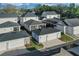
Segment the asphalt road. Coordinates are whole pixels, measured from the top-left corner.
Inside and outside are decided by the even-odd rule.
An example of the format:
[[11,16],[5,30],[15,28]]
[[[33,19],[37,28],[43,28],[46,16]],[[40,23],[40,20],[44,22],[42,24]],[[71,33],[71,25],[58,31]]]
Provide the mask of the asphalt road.
[[45,51],[47,50],[43,51],[37,51],[39,50],[35,51],[32,52],[19,55],[17,56],[51,56],[52,55],[60,52],[60,49],[57,49],[53,50],[49,50]]

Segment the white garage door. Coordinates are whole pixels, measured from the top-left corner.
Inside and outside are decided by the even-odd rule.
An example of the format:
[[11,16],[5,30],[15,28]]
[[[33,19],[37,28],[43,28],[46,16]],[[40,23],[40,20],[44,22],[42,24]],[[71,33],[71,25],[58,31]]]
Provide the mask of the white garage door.
[[40,36],[39,37],[39,43],[46,42],[46,35],[42,35]]
[[75,27],[74,28],[74,34],[79,34],[79,26]]
[[47,41],[55,39],[57,39],[58,33],[54,33],[52,34],[48,34],[47,37]]
[[20,38],[22,39],[16,39],[8,42],[8,49],[12,49],[18,47],[24,46],[24,38]]
[[6,42],[0,42],[0,51],[5,51],[7,48]]

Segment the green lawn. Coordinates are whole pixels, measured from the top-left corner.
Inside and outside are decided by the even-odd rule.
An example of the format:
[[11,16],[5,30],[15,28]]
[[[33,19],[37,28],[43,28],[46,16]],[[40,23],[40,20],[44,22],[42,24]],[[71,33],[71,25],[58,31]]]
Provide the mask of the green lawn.
[[43,48],[43,45],[38,43],[39,42],[37,42],[33,40],[31,42],[32,47],[35,47],[36,49]]
[[40,44],[33,39],[31,39],[31,43],[29,47],[26,49],[31,50],[33,50],[43,48],[43,44]]
[[62,37],[59,39],[65,42],[68,42],[74,40],[72,38],[64,34],[60,36]]

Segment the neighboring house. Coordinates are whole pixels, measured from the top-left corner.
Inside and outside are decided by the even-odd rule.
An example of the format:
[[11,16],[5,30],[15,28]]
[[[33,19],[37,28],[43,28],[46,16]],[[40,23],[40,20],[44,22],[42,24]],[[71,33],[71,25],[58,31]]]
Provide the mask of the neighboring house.
[[55,18],[60,18],[60,14],[58,14],[54,11],[44,11],[41,16],[48,19]]
[[36,29],[40,29],[46,26],[46,24],[39,21],[37,21],[30,19],[32,20],[29,20],[25,22],[24,23],[24,27],[29,31],[35,30]]
[[20,31],[20,25],[17,23],[8,21],[6,22],[5,22],[1,24],[0,25],[0,34],[9,32],[16,31]]
[[0,24],[8,21],[15,22],[17,23],[18,19],[18,16],[15,14],[0,14]]
[[66,33],[72,35],[79,35],[79,18],[73,18],[71,19],[65,19],[64,21],[67,25],[66,29]]
[[25,22],[31,19],[38,21],[39,19],[38,20],[39,17],[33,12],[29,12],[27,13],[22,15],[20,20],[20,24],[21,22]]
[[67,26],[63,21],[59,21],[56,25],[55,28],[60,30],[61,32],[66,33],[66,26]]
[[0,51],[5,51],[13,49],[24,46],[26,44],[30,44],[30,35],[25,31],[20,31],[16,32],[11,32],[3,34],[0,34]]
[[52,19],[47,19],[42,21],[42,22],[47,24],[45,25],[48,27],[55,27],[56,25],[60,20],[56,18],[50,18]]
[[61,31],[50,27],[51,28],[44,28],[32,31],[32,36],[36,41],[40,43],[47,42],[48,42],[52,40],[52,41],[56,39],[61,38]]

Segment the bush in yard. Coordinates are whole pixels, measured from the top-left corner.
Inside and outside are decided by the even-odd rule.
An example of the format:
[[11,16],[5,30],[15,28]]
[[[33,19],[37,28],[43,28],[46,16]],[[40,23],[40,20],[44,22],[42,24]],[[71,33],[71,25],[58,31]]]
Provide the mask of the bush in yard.
[[41,43],[39,44],[38,45],[38,46],[43,47],[45,46]]
[[32,47],[32,45],[30,44],[25,44],[25,47],[28,48]]

